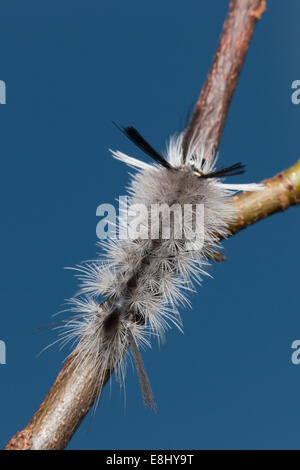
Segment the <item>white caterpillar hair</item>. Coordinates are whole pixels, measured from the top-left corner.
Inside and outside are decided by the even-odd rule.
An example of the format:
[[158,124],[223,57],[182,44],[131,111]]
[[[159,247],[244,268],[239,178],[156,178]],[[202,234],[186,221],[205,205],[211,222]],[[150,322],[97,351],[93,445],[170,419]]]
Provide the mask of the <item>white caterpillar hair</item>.
[[176,203],[182,209],[188,205],[193,208],[190,219],[194,217],[197,204],[204,206],[204,225],[195,229],[204,229],[201,243],[196,239],[190,250],[190,234],[184,229],[181,237],[175,237],[175,226],[171,227],[168,238],[163,237],[165,225],[171,222],[163,217],[151,218],[149,227],[149,211],[139,225],[152,233],[153,227],[159,235],[155,238],[140,237],[123,239],[109,239],[101,244],[105,254],[100,258],[76,267],[81,284],[79,293],[71,300],[71,308],[76,315],[68,320],[62,331],[62,341],[76,340],[76,348],[72,355],[79,364],[91,364],[97,374],[100,393],[107,371],[115,371],[119,380],[124,380],[125,370],[124,357],[130,348],[133,355],[145,404],[151,407],[156,406],[138,347],[149,344],[150,335],[155,335],[160,339],[171,322],[181,329],[178,305],[188,303],[185,292],[192,290],[195,283],[199,283],[210,258],[219,246],[219,238],[228,236],[228,225],[236,218],[230,198],[234,192],[242,190],[251,191],[263,189],[262,185],[250,184],[223,184],[222,178],[242,173],[244,167],[239,163],[227,168],[216,169],[213,151],[194,139],[184,154],[182,145],[183,135],[170,139],[165,159],[155,151],[133,126],[121,129],[129,139],[155,160],[153,166],[117,151],[111,151],[114,157],[137,169],[129,188],[129,205],[142,204],[149,210],[155,204],[171,206]]

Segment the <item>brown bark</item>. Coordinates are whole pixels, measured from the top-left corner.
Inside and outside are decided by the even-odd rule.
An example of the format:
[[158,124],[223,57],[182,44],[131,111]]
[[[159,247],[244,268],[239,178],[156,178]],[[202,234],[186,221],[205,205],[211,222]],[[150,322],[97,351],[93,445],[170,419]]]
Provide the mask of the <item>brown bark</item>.
[[216,151],[218,147],[232,97],[254,30],[257,21],[266,8],[266,4],[265,0],[233,0],[230,5],[229,12],[224,24],[217,50],[207,77],[194,110],[192,117],[185,132],[183,143],[184,154],[186,154],[189,144],[192,139],[196,138],[205,143],[207,147],[211,147]]

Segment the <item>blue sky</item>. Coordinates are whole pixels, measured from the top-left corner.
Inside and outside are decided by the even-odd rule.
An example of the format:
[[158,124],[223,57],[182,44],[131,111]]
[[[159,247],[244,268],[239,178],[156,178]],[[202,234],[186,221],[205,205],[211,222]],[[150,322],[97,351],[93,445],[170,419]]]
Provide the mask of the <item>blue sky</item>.
[[[77,285],[72,273],[62,268],[96,257],[96,207],[125,193],[129,173],[125,166],[111,158],[107,148],[119,149],[129,154],[142,156],[112,125],[111,120],[138,127],[155,147],[163,149],[169,136],[181,130],[199,93],[212,59],[228,6],[228,1],[130,1],[54,0],[50,2],[3,0],[0,7],[1,79],[7,85],[7,104],[0,107],[2,165],[0,191],[1,211],[1,300],[0,339],[6,342],[7,365],[0,365],[0,441],[2,445],[31,418],[54,380],[68,351],[60,351],[55,346],[37,358],[39,351],[57,337],[55,332],[32,333],[35,329],[52,322],[51,317],[76,290]],[[206,278],[197,295],[192,296],[192,310],[181,310],[184,322],[184,335],[174,329],[168,333],[166,342],[159,350],[156,344],[143,355],[158,406],[157,414],[143,408],[136,374],[129,369],[126,390],[126,403],[115,382],[105,390],[95,417],[87,417],[69,445],[68,449],[299,449],[300,385],[300,367],[291,363],[291,343],[300,337],[299,286],[299,250],[300,208],[293,208],[257,224],[224,242],[225,263],[211,266],[212,279]],[[300,106],[291,103],[291,82],[300,78],[299,51],[299,2],[292,0],[282,8],[282,1],[273,0],[257,27],[233,100],[220,147],[220,161],[224,166],[240,161],[247,165],[247,173],[239,178],[239,182],[260,181],[293,164],[300,156],[299,122]]]

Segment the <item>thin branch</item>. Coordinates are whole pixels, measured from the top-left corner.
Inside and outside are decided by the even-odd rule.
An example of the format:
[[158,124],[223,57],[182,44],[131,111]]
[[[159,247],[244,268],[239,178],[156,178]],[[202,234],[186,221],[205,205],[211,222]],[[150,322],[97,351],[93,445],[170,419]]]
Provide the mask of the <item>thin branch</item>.
[[295,164],[288,169],[271,178],[264,181],[265,186],[265,190],[249,193],[242,193],[234,197],[232,202],[238,211],[238,220],[230,227],[232,235],[240,231],[264,218],[281,211],[284,211],[292,206],[300,203],[300,159]]
[[[225,22],[219,45],[210,71],[201,93],[192,118],[186,132],[184,141],[185,149],[189,144],[191,137],[196,134],[204,138],[216,149],[219,143],[232,95],[254,30],[255,24],[265,9],[265,0],[233,0],[230,5],[229,13]],[[12,438],[6,446],[6,450],[13,450],[64,449],[92,405],[95,398],[95,386],[97,382],[97,377],[94,370],[75,368],[72,356],[59,375],[40,407],[26,427]],[[300,162],[292,167],[266,182],[267,191],[243,194],[232,199],[239,211],[239,218],[231,227],[232,233],[236,233],[251,224],[280,210],[284,210],[300,201]],[[110,377],[111,371],[107,370],[106,382]]]
[[[79,369],[75,372],[71,359],[60,373],[39,409],[24,430],[16,434],[6,446],[6,450],[47,449],[63,449],[69,441],[91,406],[95,397],[93,393],[97,379],[93,370]],[[242,194],[233,198],[232,202],[238,211],[238,217],[236,221],[231,227],[232,235],[264,218],[300,203],[300,160],[288,169],[265,181],[266,190]],[[106,382],[110,376],[110,371],[107,371]]]
[[218,147],[234,90],[253,34],[256,23],[266,8],[266,4],[265,0],[233,0],[230,5],[229,12],[223,27],[217,50],[207,77],[194,110],[193,115],[185,132],[183,143],[184,155],[186,154],[189,145],[192,139],[199,139],[206,144],[207,147],[212,147],[216,151]]
[[[75,432],[96,398],[97,382],[97,377],[94,370],[81,367],[76,367],[71,357],[57,376],[56,380],[36,413],[23,431],[17,433],[9,442],[6,446],[4,450],[45,450],[64,449],[67,444]],[[104,385],[110,377],[110,373],[108,372],[104,382]]]

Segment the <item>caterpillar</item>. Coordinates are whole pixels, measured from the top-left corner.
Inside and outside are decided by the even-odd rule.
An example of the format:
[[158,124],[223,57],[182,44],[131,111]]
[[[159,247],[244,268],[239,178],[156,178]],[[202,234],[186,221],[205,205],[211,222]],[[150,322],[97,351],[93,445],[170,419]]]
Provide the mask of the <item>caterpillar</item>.
[[[228,167],[216,168],[215,150],[194,138],[186,149],[183,145],[183,133],[170,139],[164,156],[155,150],[133,126],[119,128],[133,143],[153,160],[153,165],[119,152],[110,150],[113,157],[135,169],[128,190],[129,210],[136,206],[146,208],[139,221],[140,232],[135,237],[112,238],[99,242],[103,253],[98,259],[75,266],[80,283],[80,290],[70,301],[70,309],[74,314],[65,324],[60,334],[62,342],[75,341],[76,345],[72,355],[78,365],[88,364],[97,374],[98,396],[100,394],[107,370],[115,372],[119,381],[125,381],[127,352],[131,351],[137,371],[144,404],[155,409],[156,405],[140,351],[140,347],[149,346],[152,335],[161,340],[172,323],[182,330],[182,323],[178,309],[179,305],[189,305],[188,292],[194,290],[206,273],[209,260],[219,248],[219,240],[229,235],[229,225],[237,217],[229,198],[237,191],[254,191],[263,189],[263,184],[238,184],[224,183],[222,179],[244,173],[244,166],[240,162]],[[167,211],[174,206],[182,212],[188,207],[188,214],[185,218],[182,232],[177,230],[179,225],[174,212],[166,218]],[[203,217],[197,218],[199,206]],[[153,205],[161,211],[152,212]],[[125,224],[130,226],[130,218]],[[121,214],[119,224],[123,223]]]

